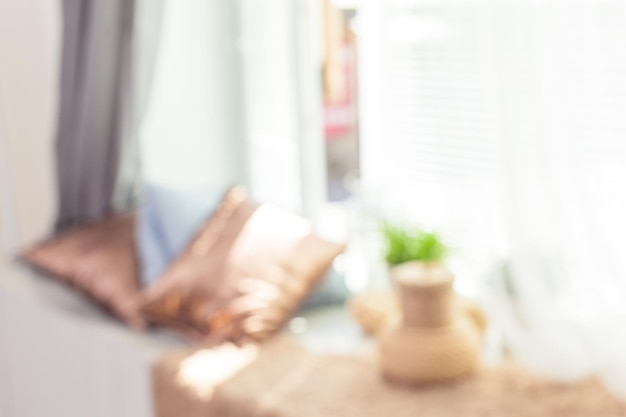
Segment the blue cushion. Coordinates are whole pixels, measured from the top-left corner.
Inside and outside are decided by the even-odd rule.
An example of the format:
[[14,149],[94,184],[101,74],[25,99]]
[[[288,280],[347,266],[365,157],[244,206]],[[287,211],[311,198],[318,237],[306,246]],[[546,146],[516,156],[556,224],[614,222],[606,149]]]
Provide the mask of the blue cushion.
[[147,286],[154,282],[166,269],[170,264],[188,245],[202,225],[210,216],[217,207],[222,198],[224,190],[213,187],[193,188],[170,188],[158,185],[148,184],[144,186],[142,206],[139,212],[139,220],[137,224],[137,242],[140,261],[142,283]]

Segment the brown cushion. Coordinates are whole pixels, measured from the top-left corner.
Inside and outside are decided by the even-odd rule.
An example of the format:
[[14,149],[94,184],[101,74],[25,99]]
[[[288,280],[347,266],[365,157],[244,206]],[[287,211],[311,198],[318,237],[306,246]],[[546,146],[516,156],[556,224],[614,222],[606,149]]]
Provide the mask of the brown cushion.
[[142,327],[144,323],[138,308],[140,288],[138,281],[138,265],[134,242],[135,218],[133,214],[115,215],[100,221],[87,223],[60,234],[24,252],[21,257],[34,266],[79,289],[134,327]]
[[308,221],[269,205],[258,206],[249,201],[243,187],[235,187],[228,192],[217,209],[185,251],[153,286],[146,291],[143,310],[147,318],[157,323],[176,327],[192,336],[199,337],[209,344],[231,341],[237,343],[248,341],[260,342],[281,328],[293,312],[323,277],[334,259],[344,249],[343,245],[328,242],[313,234]]

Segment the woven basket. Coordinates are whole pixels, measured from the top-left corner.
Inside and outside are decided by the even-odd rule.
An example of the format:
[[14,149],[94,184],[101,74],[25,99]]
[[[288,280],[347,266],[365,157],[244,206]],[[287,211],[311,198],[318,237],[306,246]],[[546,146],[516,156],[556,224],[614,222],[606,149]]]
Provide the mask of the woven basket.
[[380,353],[382,373],[389,380],[402,383],[428,383],[443,382],[463,377],[472,374],[477,368],[479,364],[480,336],[474,324],[468,318],[461,318],[450,325],[443,327],[418,328],[396,327],[383,334],[380,340]]
[[[374,335],[378,334],[386,328],[391,326],[399,322],[401,318],[400,304],[397,296],[391,292],[367,292],[353,296],[348,302],[348,308],[351,314],[367,334]],[[454,315],[466,316],[475,326],[478,331],[482,335],[486,329],[487,323],[486,319],[482,311],[476,303],[469,299],[454,294],[453,303]]]
[[448,381],[469,375],[477,369],[484,322],[480,323],[479,316],[466,314],[453,294],[453,276],[442,264],[409,263],[393,269],[392,278],[399,294],[399,307],[401,319],[387,327],[380,333],[380,360],[383,375],[390,380],[405,383],[427,383]]

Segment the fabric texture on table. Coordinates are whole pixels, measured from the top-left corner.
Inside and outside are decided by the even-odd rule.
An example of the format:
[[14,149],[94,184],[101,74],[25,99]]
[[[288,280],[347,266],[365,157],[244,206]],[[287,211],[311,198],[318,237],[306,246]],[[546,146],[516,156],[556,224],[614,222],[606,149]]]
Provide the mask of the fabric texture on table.
[[448,384],[413,387],[393,385],[383,382],[373,357],[310,354],[289,339],[281,337],[262,348],[257,359],[237,372],[230,378],[212,387],[210,398],[199,399],[176,378],[182,362],[193,353],[165,358],[154,368],[157,417],[175,417],[184,409],[186,416],[253,417],[317,417],[322,416],[353,417],[446,417],[450,416],[479,417],[501,416],[514,417],[572,416],[581,417],[626,417],[626,404],[614,398],[595,380],[587,380],[574,384],[551,382],[533,376],[513,364],[483,369],[476,376]]

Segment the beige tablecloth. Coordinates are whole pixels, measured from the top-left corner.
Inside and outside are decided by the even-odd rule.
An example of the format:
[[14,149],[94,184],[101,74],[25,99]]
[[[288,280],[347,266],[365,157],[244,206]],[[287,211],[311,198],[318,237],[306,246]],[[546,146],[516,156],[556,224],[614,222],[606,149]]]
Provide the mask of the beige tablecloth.
[[[373,359],[366,357],[311,354],[290,339],[278,338],[265,347],[257,355],[250,349],[241,352],[229,347],[221,352],[198,351],[176,352],[163,358],[154,369],[155,403],[158,417],[201,416],[232,417],[446,417],[483,417],[496,416],[517,417],[552,416],[575,417],[611,417],[626,416],[626,404],[611,397],[597,382],[590,380],[572,385],[549,382],[531,376],[515,366],[504,366],[484,369],[476,376],[451,384],[413,388],[390,385],[381,380]],[[213,370],[219,377],[209,376]]]

